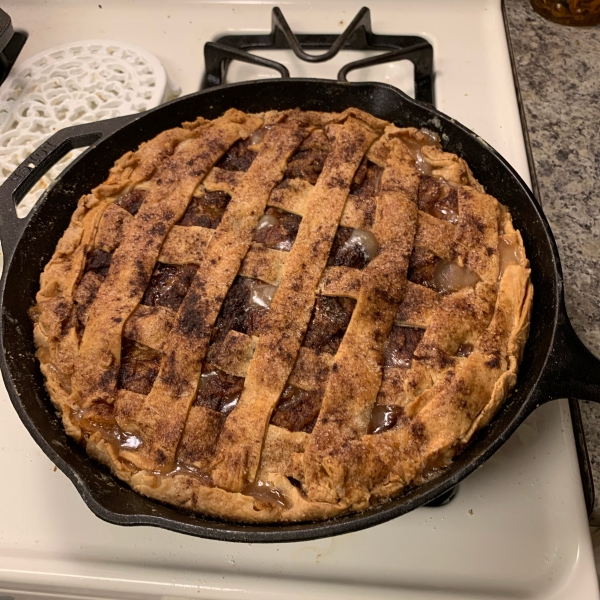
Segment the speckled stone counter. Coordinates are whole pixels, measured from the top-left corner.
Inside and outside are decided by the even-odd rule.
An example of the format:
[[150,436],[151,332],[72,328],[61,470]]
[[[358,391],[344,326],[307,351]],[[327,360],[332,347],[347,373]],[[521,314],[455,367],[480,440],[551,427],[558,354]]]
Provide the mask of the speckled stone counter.
[[[580,337],[596,355],[600,357],[600,26],[589,28],[573,28],[554,24],[533,13],[528,0],[505,0],[505,12],[516,77],[521,98],[525,133],[528,138],[530,163],[535,187],[556,239],[563,266],[567,310],[574,327]],[[580,406],[596,495],[590,522],[600,526],[600,405],[581,401]]]

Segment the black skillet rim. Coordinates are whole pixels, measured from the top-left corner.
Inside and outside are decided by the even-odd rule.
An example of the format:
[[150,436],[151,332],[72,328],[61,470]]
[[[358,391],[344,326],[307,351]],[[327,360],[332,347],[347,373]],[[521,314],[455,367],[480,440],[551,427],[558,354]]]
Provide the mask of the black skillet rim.
[[[162,511],[173,512],[173,517],[153,514],[123,514],[107,508],[97,500],[75,468],[61,457],[33,423],[20,399],[7,364],[5,352],[0,356],[0,365],[11,400],[21,419],[38,444],[54,463],[69,477],[88,506],[101,519],[119,525],[150,525],[205,538],[239,542],[287,542],[308,540],[353,532],[382,523],[408,512],[442,495],[480,466],[505,442],[524,419],[541,402],[537,387],[552,347],[550,343],[537,377],[524,394],[507,425],[493,435],[489,432],[491,424],[483,430],[489,440],[479,452],[474,439],[460,455],[458,459],[436,479],[361,513],[353,513],[325,521],[305,522],[296,524],[248,525],[189,515],[153,500],[147,501],[159,505]],[[91,147],[61,173],[59,179],[76,166],[80,159],[91,152],[98,152],[111,136],[122,129],[134,127],[148,115],[167,110],[185,100],[207,94],[217,94],[225,88],[251,90],[254,86],[291,84],[386,88],[397,96],[399,101],[411,104],[429,113],[431,119],[438,118],[477,142],[500,164],[528,199],[544,231],[553,260],[554,303],[552,333],[554,337],[562,292],[562,277],[557,249],[548,224],[537,202],[529,189],[512,167],[495,150],[467,128],[436,109],[419,103],[392,86],[379,83],[351,83],[306,78],[289,80],[265,80],[246,82],[208,89],[170,102],[131,118],[129,123],[116,129]],[[12,255],[2,278],[1,299],[3,307],[5,286],[12,262]],[[50,194],[50,189],[33,209],[28,220],[34,218]],[[5,318],[3,309],[3,326],[0,333],[3,351]],[[24,232],[13,249],[16,250]],[[499,419],[497,414],[492,423]]]

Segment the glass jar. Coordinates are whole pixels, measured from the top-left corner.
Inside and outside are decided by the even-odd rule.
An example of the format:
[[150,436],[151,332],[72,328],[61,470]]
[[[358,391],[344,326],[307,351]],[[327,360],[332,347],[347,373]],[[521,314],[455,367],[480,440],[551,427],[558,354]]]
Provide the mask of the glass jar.
[[592,26],[600,23],[600,0],[530,0],[533,8],[536,12],[547,19],[556,23],[573,26]]

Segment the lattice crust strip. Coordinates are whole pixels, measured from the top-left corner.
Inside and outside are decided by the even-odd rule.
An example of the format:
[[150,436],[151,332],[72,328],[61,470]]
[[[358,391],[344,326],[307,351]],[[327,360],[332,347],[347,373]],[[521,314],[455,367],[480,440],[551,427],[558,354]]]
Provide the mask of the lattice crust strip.
[[339,350],[335,357],[331,375],[328,382],[319,419],[304,455],[305,476],[309,495],[317,500],[336,503],[341,499],[339,494],[340,472],[346,469],[335,456],[336,450],[367,433],[370,417],[381,383],[381,365],[383,361],[384,344],[388,337],[404,292],[409,259],[416,230],[418,213],[416,203],[419,178],[411,164],[411,157],[402,143],[387,134],[381,139],[389,145],[388,156],[381,180],[381,189],[378,196],[375,233],[380,246],[379,254],[364,270],[355,311]]
[[239,274],[242,276],[263,281],[269,284],[276,285],[280,283],[288,253],[281,251],[269,248],[259,243],[252,243],[250,248],[243,261]]
[[339,114],[291,111],[249,115],[232,109],[214,121],[199,120],[163,133],[117,161],[106,182],[83,197],[42,278],[33,317],[38,355],[52,401],[62,412],[66,432],[85,443],[88,453],[141,493],[194,511],[249,522],[293,521],[328,518],[350,510],[360,510],[421,480],[425,471],[445,466],[476,430],[488,423],[513,387],[528,330],[533,291],[522,240],[506,209],[482,189],[463,159],[443,151],[431,132],[401,129],[353,108]]
[[241,266],[244,257],[248,251],[260,216],[264,211],[269,194],[283,176],[288,159],[306,135],[306,129],[297,122],[291,121],[273,127],[267,134],[260,152],[233,195],[227,211],[206,249],[204,259],[179,312],[166,344],[165,351],[156,382],[138,414],[143,445],[143,451],[123,454],[133,463],[143,467],[161,466],[174,461],[177,445],[184,427],[188,411],[196,393],[202,364],[209,342],[211,330],[226,294]]
[[[314,186],[306,180],[298,178],[287,179],[281,186],[274,189],[268,201],[269,206],[282,209],[300,216],[305,215],[306,205]],[[340,221],[341,226],[367,230],[371,230],[376,206],[373,198],[361,198],[355,195],[349,195],[345,204]],[[203,188],[208,191],[221,191],[231,194],[240,181],[240,173],[228,171],[215,167],[203,183]]]
[[[74,309],[74,298],[81,275],[85,265],[87,251],[91,247],[100,220],[104,212],[125,191],[149,179],[156,167],[163,159],[171,154],[176,146],[202,134],[208,123],[200,119],[195,123],[186,124],[183,128],[165,131],[152,140],[144,144],[135,152],[127,153],[115,163],[106,182],[94,189],[91,194],[82,197],[67,229],[57,246],[54,256],[45,268],[40,278],[40,290],[36,297],[34,337],[39,350],[40,365],[52,400],[60,408],[71,407],[78,404],[81,399],[71,397],[69,387],[79,349],[79,341],[74,323],[71,315]],[[77,439],[81,438],[81,428],[71,420],[71,410],[63,410],[63,422],[68,433]],[[54,366],[55,361],[60,367]]]
[[232,491],[238,491],[255,479],[259,466],[263,440],[270,416],[292,370],[313,308],[317,285],[324,269],[354,174],[370,144],[376,139],[376,135],[354,118],[350,118],[342,125],[332,125],[333,148],[326,161],[321,175],[308,201],[306,214],[301,223],[297,238],[286,262],[282,279],[270,308],[266,330],[259,340],[249,368],[243,393],[236,408],[226,422],[219,439],[212,477],[216,485]]
[[73,402],[89,406],[98,401],[114,401],[118,371],[122,331],[125,321],[133,312],[143,296],[167,233],[183,214],[196,186],[225,151],[238,139],[246,136],[261,125],[261,120],[232,113],[217,120],[201,131],[201,135],[183,142],[175,150],[173,155],[157,166],[147,188],[147,198],[125,232],[124,238],[114,254],[108,275],[99,290],[83,335],[73,377]]

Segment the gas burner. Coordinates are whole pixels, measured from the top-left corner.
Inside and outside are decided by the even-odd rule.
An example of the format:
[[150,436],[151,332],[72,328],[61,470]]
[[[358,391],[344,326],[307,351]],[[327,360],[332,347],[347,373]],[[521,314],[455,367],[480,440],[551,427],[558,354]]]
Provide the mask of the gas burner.
[[[347,81],[348,72],[363,68],[401,60],[409,60],[414,64],[415,98],[422,102],[434,104],[433,70],[433,47],[424,38],[416,36],[381,35],[373,33],[371,24],[370,9],[363,7],[341,35],[329,34],[294,34],[279,8],[275,6],[272,11],[272,30],[270,34],[263,35],[257,34],[253,35],[245,34],[222,36],[214,42],[206,42],[204,49],[206,71],[202,81],[201,89],[224,85],[229,64],[232,60],[236,60],[273,69],[279,73],[284,80],[291,75],[286,67],[278,62],[251,54],[248,50],[257,49],[291,49],[298,58],[306,62],[316,63],[326,61],[336,56],[340,50],[387,50],[382,54],[349,63],[340,70],[337,77],[339,81]],[[304,50],[322,50],[326,51],[317,55],[308,54]]]
[[26,41],[28,36],[25,32],[13,30],[11,18],[7,13],[0,9],[0,84],[5,80],[16,60]]

